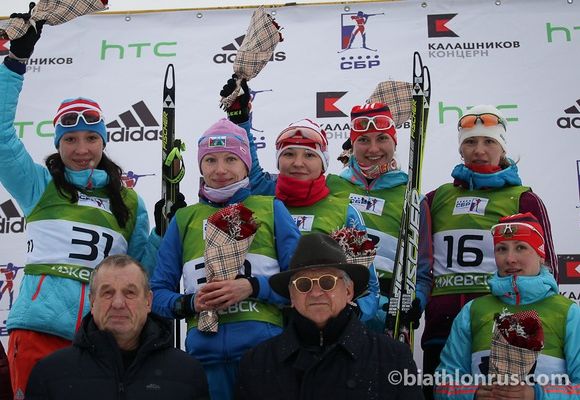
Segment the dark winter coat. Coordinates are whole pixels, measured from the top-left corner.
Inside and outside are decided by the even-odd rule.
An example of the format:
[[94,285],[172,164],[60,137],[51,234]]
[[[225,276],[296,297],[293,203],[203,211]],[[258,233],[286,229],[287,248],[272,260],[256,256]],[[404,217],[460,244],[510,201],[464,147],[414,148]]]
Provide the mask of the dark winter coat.
[[141,334],[140,346],[135,357],[126,370],[123,366],[122,356],[114,338],[110,333],[98,330],[91,315],[87,314],[70,348],[60,350],[39,361],[33,369],[28,382],[26,393],[26,400],[79,400],[99,400],[108,399],[136,400],[165,399],[178,400],[209,399],[207,381],[200,363],[188,354],[172,347],[172,338],[169,326],[158,317],[150,314]]
[[[304,317],[295,316],[282,334],[266,341],[247,352],[241,360],[236,396],[237,400],[257,400],[261,399],[294,400],[326,399],[341,400],[401,399],[406,400],[423,399],[420,386],[392,385],[387,377],[391,371],[399,371],[401,376],[406,372],[416,377],[416,367],[408,346],[394,341],[385,335],[369,331],[357,318],[355,312],[343,312],[344,322],[339,326],[339,332],[328,332],[327,328],[312,335],[304,333]],[[312,323],[312,329],[316,329]]]
[[2,345],[0,342],[0,400],[11,400],[13,397],[11,385],[8,362],[6,354]]

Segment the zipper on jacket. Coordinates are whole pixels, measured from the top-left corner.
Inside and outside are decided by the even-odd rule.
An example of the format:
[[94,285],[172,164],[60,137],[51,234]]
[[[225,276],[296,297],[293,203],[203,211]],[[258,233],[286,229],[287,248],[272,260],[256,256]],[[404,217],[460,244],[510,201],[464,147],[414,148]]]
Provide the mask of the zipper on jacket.
[[323,347],[324,342],[323,333],[322,331],[319,332],[320,336],[320,343],[319,341],[320,347]]

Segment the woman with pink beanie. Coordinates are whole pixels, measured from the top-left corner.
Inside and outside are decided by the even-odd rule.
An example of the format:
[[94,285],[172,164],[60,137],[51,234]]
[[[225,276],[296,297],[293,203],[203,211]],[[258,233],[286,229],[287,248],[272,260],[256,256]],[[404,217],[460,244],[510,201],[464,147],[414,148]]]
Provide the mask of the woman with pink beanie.
[[[267,279],[275,273],[286,270],[300,235],[294,221],[282,202],[270,196],[255,196],[251,194],[248,174],[252,167],[249,144],[244,130],[226,119],[222,119],[210,127],[198,140],[198,161],[203,181],[199,189],[199,203],[178,210],[170,223],[159,248],[157,265],[151,280],[151,286],[154,293],[153,311],[167,318],[186,319],[188,328],[185,343],[186,351],[202,363],[207,376],[212,399],[231,399],[240,358],[245,351],[282,331],[282,314],[279,306],[287,301],[272,291]],[[206,243],[203,238],[207,219],[221,208],[240,202],[254,212],[254,218],[261,224],[236,279],[207,282],[203,256]],[[206,333],[197,329],[198,317],[200,311],[213,311],[219,312],[220,320],[218,333]],[[175,289],[182,278],[186,293],[179,293]]]

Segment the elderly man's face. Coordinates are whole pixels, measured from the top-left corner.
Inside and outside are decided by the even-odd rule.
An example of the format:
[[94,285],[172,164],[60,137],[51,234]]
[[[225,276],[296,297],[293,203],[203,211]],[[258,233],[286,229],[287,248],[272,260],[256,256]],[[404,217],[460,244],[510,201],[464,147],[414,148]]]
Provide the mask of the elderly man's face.
[[128,350],[136,348],[139,343],[139,336],[147,318],[147,314],[151,311],[152,293],[145,289],[144,275],[137,265],[130,264],[120,268],[112,266],[104,265],[99,269],[94,279],[94,292],[90,294],[91,310],[95,323],[100,330],[105,330],[112,333],[121,349]]
[[[345,307],[347,303],[352,300],[354,291],[352,282],[346,283],[340,270],[333,268],[319,268],[302,271],[297,273],[291,278],[290,289],[290,297],[292,305],[300,314],[314,322],[319,328],[323,328],[330,318],[336,317]],[[325,275],[331,275],[338,278],[333,289],[327,291],[322,289],[318,281],[312,282],[312,287],[309,292],[303,293],[298,290],[293,282],[302,277],[313,278],[319,278]]]

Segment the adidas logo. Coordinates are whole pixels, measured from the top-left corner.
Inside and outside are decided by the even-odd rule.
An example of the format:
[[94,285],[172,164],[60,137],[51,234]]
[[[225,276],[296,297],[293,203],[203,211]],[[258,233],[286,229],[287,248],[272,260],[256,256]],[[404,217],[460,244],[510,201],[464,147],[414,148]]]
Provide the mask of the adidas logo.
[[24,233],[26,226],[25,220],[23,215],[21,215],[12,200],[9,200],[5,202],[0,204],[0,210],[2,211],[0,214],[0,234],[19,233]]
[[119,115],[118,119],[111,122],[106,125],[109,142],[154,141],[160,140],[160,126],[150,110],[142,100],[137,103],[132,105],[131,109]]
[[[243,42],[245,35],[242,35],[234,39],[234,41],[220,48],[224,51],[229,53],[219,53],[215,54],[213,58],[213,62],[217,64],[224,64],[229,63],[233,64],[238,50]],[[273,54],[269,61],[284,61],[286,58],[286,53],[281,51]]]
[[565,114],[569,114],[573,115],[569,117],[567,116],[558,118],[557,123],[558,128],[566,129],[573,128],[580,129],[580,99],[578,99],[575,104],[563,110]]

